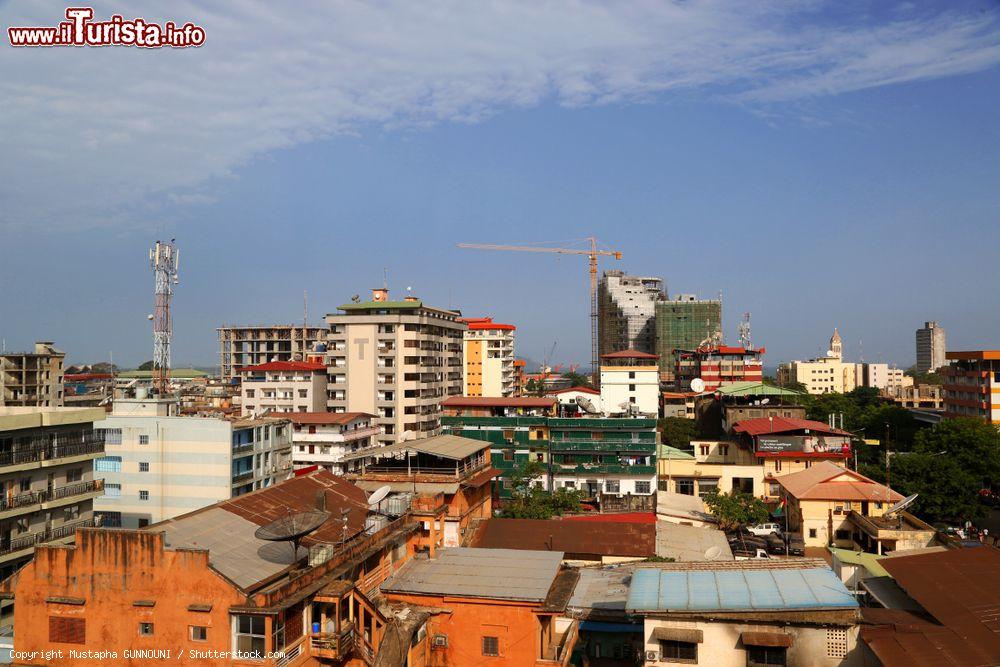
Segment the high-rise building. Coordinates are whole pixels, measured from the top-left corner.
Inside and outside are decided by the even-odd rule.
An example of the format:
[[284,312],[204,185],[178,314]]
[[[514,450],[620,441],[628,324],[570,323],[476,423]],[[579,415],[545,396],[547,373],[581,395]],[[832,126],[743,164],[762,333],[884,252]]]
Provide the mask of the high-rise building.
[[665,381],[673,381],[678,350],[694,350],[701,346],[721,343],[721,330],[722,304],[720,300],[700,300],[694,295],[676,295],[673,299],[655,302],[655,342],[656,352],[659,356],[660,374]]
[[221,379],[226,383],[238,375],[240,368],[272,362],[306,361],[317,353],[317,347],[325,340],[326,329],[319,326],[281,325],[222,326],[217,329],[220,346],[220,356],[219,367]]
[[425,437],[438,434],[440,429],[441,401],[448,396],[461,395],[463,388],[463,334],[467,328],[459,312],[426,306],[420,299],[410,296],[400,301],[389,301],[387,289],[375,289],[371,301],[347,303],[339,307],[342,313],[325,316],[329,327],[327,334],[328,410],[332,412],[362,412],[378,415],[374,422],[384,430],[377,438],[384,444],[398,442],[406,432],[412,432],[411,437]]
[[115,400],[113,412],[94,426],[104,439],[104,456],[94,461],[95,472],[104,479],[104,494],[93,503],[105,526],[136,528],[166,520],[226,499],[268,487],[287,478],[292,470],[290,421],[274,418],[230,420],[215,418],[179,416],[176,399],[137,398]]
[[55,348],[53,342],[36,342],[33,352],[0,353],[0,406],[21,407],[58,407],[63,405],[63,382],[65,353]]
[[976,351],[948,351],[945,356],[951,363],[939,371],[945,380],[942,386],[943,394],[944,417],[969,417],[978,418],[992,424],[1000,424],[1000,350],[978,350]]
[[916,372],[926,373],[935,371],[948,363],[946,359],[946,331],[935,321],[927,321],[923,328],[916,330],[915,340],[916,344]]
[[464,333],[463,347],[464,367],[464,395],[480,397],[504,397],[516,395],[518,388],[514,365],[514,325],[493,322],[492,318],[462,318],[469,328]]
[[629,276],[620,271],[604,271],[598,286],[598,346],[600,355],[632,349],[650,354],[655,353],[655,302],[666,298],[664,282],[661,278]]
[[[94,459],[102,455],[103,441],[93,432],[93,422],[104,417],[104,408],[56,408],[2,407],[0,411],[0,488],[3,494],[0,505],[0,579],[5,579],[31,559],[36,545],[48,542],[65,543],[73,539],[76,527],[93,526],[93,499],[101,494],[101,480],[94,477]],[[9,599],[0,602],[0,624],[9,625]]]

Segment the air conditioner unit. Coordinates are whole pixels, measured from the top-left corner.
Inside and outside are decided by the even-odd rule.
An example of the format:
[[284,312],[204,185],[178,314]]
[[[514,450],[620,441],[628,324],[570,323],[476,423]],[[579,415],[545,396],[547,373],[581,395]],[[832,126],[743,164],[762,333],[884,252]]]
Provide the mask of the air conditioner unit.
[[444,648],[448,647],[448,639],[447,635],[442,634],[438,634],[433,636],[432,641],[432,646],[438,648]]
[[658,662],[660,657],[658,651],[645,651],[645,658],[646,662]]

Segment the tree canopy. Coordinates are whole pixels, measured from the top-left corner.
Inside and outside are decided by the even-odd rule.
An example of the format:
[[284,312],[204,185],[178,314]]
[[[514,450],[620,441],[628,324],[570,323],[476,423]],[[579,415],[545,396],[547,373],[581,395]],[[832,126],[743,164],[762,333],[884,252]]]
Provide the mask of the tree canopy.
[[770,515],[764,502],[750,494],[734,491],[727,494],[714,489],[708,493],[704,499],[706,505],[712,513],[719,521],[720,528],[724,530],[731,530],[741,526],[757,524],[767,521]]
[[142,371],[149,371],[154,370],[154,363],[153,359],[143,363],[136,369]]
[[561,377],[570,380],[571,386],[575,387],[578,386],[592,388],[591,378],[575,371],[569,371],[563,373]]
[[676,448],[685,449],[690,448],[692,440],[698,437],[697,424],[695,420],[681,417],[666,417],[659,420],[658,425],[661,435],[661,439],[662,443]]
[[545,470],[543,465],[534,461],[530,461],[512,471],[509,477],[512,498],[502,506],[501,517],[508,518],[549,519],[567,512],[579,511],[581,507],[582,491],[562,488],[550,492],[535,484],[536,479],[544,475]]

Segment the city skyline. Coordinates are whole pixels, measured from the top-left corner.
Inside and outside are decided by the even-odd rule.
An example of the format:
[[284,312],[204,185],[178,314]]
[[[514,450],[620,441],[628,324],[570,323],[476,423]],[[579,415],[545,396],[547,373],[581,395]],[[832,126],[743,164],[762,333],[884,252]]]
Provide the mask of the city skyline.
[[[1000,18],[994,5],[965,3],[782,7],[778,4],[641,6],[611,14],[590,6],[573,20],[526,4],[513,13],[485,5],[476,17],[453,7],[450,24],[435,12],[313,9],[314,19],[336,25],[329,40],[304,53],[288,47],[303,30],[292,13],[275,14],[265,6],[171,9],[136,7],[137,16],[196,21],[208,31],[205,47],[180,51],[117,49],[0,49],[7,101],[0,115],[0,146],[9,158],[0,168],[0,268],[2,327],[8,350],[51,339],[76,363],[108,359],[129,367],[152,357],[152,281],[144,252],[154,240],[176,238],[185,257],[174,303],[174,365],[214,366],[219,325],[302,321],[302,290],[308,290],[311,324],[354,295],[381,284],[385,266],[395,295],[410,287],[430,304],[518,325],[517,354],[539,359],[558,340],[554,361],[587,362],[589,341],[586,265],[581,259],[457,250],[457,242],[535,243],[593,236],[625,256],[601,267],[664,277],[670,292],[724,298],[723,333],[732,342],[743,312],[753,313],[753,341],[768,348],[765,364],[817,356],[835,326],[841,330],[848,358],[883,361],[905,368],[914,362],[913,332],[929,319],[946,326],[951,350],[990,347],[1000,321],[992,289],[1000,138],[993,121],[1000,85]],[[46,25],[59,19],[50,9],[16,2],[5,5],[11,25]],[[416,40],[360,40],[378,26]],[[245,64],[248,52],[267,56]]]

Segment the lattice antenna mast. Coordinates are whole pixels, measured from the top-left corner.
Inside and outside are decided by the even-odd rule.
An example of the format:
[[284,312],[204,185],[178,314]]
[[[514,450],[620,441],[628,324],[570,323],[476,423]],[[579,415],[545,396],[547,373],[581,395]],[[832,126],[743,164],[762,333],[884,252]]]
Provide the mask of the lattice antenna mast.
[[171,363],[172,322],[170,306],[174,285],[178,284],[179,251],[172,240],[168,243],[157,241],[154,247],[149,251],[150,265],[154,275],[155,283],[154,311],[152,316],[154,345],[153,352],[153,384],[160,396],[164,395],[168,388]]

